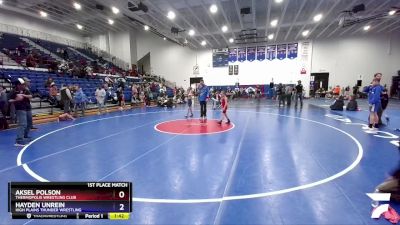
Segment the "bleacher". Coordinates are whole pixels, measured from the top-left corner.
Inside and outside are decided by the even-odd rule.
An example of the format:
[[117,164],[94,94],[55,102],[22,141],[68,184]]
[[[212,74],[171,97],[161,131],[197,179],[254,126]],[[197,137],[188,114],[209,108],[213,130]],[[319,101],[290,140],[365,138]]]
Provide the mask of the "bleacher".
[[[37,59],[37,61],[38,67],[43,68],[47,68],[48,64],[53,61],[55,60],[50,55],[46,54],[43,52],[31,47],[26,43],[22,40],[19,38],[22,36],[14,35],[15,34],[2,33],[0,40],[0,51],[5,54],[7,55],[13,60],[19,64],[24,64],[24,60],[25,62],[28,56],[30,50],[36,50],[40,55]],[[17,51],[18,49],[18,53],[17,55]]]
[[[16,81],[18,78],[27,77],[31,82],[30,90],[35,94],[37,94],[43,99],[47,99],[49,90],[45,87],[45,83],[48,77],[52,77],[53,81],[60,90],[61,85],[76,85],[80,86],[89,99],[90,103],[96,103],[95,96],[95,92],[98,87],[103,84],[103,79],[99,78],[93,79],[85,79],[66,77],[60,77],[53,73],[44,72],[36,71],[23,70],[13,69],[6,69],[0,70],[0,78],[8,79],[12,82]],[[131,88],[127,82],[124,92],[124,96],[127,101],[131,99]]]
[[30,40],[34,41],[35,43],[44,48],[57,55],[62,58],[63,58],[63,54],[61,54],[60,50],[62,49],[68,53],[68,58],[73,61],[79,61],[83,60],[85,61],[89,60],[89,59],[69,49],[68,46],[61,44],[44,40],[30,38]]
[[[21,36],[13,34],[5,33],[1,33],[0,40],[0,51],[9,56],[13,60],[20,64],[25,65],[25,61],[28,55],[28,50],[34,49],[41,54],[37,62],[39,68],[47,68],[51,62],[57,61],[49,55],[35,48],[24,42],[21,38],[26,38],[43,48],[60,57],[63,58],[63,55],[58,50],[64,49],[68,54],[68,59],[71,61],[78,62],[82,61],[83,62],[90,61],[90,59],[96,60],[100,66],[96,72],[104,72],[104,70],[114,68],[113,71],[120,73],[124,72],[125,68],[121,68],[111,62],[105,60],[87,49],[79,48],[72,48],[76,50],[76,51],[71,50],[72,47],[65,45],[57,43],[44,40]],[[20,49],[20,55],[13,54],[16,49]],[[107,64],[107,68],[103,66]]]

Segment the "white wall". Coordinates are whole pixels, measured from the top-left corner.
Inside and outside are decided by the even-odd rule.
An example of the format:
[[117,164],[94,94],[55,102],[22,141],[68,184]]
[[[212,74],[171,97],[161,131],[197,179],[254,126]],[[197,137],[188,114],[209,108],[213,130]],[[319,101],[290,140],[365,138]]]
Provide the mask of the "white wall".
[[108,34],[103,34],[101,35],[96,35],[89,37],[88,36],[86,42],[98,48],[103,51],[110,52],[109,46],[110,48]]
[[[13,12],[8,11],[0,8],[0,31],[5,32],[17,33],[21,35],[31,36],[36,38],[47,39],[45,35],[37,33],[42,32],[48,34],[54,35],[64,39],[68,39],[79,42],[84,42],[84,38],[79,32],[75,32],[71,30],[66,29],[55,23],[46,21],[45,19],[40,19]],[[31,32],[25,33],[27,32],[21,33],[21,29],[12,28],[6,25],[10,25],[16,27],[32,30]],[[38,32],[32,32],[36,30]]]
[[148,32],[141,32],[141,31],[137,33],[137,58],[138,60],[150,52],[151,72],[155,74],[163,76],[166,79],[172,82],[176,82],[176,85],[186,87],[189,85],[189,79],[191,76],[193,71],[193,67],[196,63],[196,52],[188,47],[183,47],[169,41],[165,41],[161,38]]
[[127,63],[132,64],[136,64],[137,60],[137,51],[136,30],[133,29],[128,31],[122,32],[108,32],[107,34],[93,35],[86,38],[87,43],[88,43],[99,49],[108,53],[122,60]]
[[397,75],[397,71],[400,70],[400,34],[393,34],[391,35],[369,35],[354,37],[349,37],[338,39],[316,40],[313,43],[312,72],[329,72],[329,86],[339,85],[344,86],[350,85],[351,86],[355,85],[357,79],[362,78],[363,82],[363,86],[369,83],[372,79],[374,73],[379,72],[383,73],[383,77],[381,83],[390,86],[391,82],[391,77]]
[[109,34],[110,54],[111,54],[127,62],[131,61],[130,40],[130,36],[129,32],[117,32],[119,33],[113,32],[109,32]]
[[[242,85],[256,85],[269,84],[273,78],[275,83],[282,83],[286,84],[290,83],[295,84],[299,79],[303,83],[307,93],[309,89],[310,76],[312,43],[307,56],[303,56],[301,50],[303,45],[300,41],[298,56],[296,59],[287,59],[281,60],[275,59],[271,61],[267,60],[261,61],[262,62],[256,60],[252,62],[247,61],[243,62],[230,63],[230,65],[239,65],[239,75],[228,75],[228,67],[218,68],[212,68],[212,50],[207,50],[199,52],[198,57],[200,72],[200,76],[204,78],[206,84],[218,86],[219,85],[233,85],[238,82]],[[300,73],[303,66],[306,70],[306,74],[302,74]]]

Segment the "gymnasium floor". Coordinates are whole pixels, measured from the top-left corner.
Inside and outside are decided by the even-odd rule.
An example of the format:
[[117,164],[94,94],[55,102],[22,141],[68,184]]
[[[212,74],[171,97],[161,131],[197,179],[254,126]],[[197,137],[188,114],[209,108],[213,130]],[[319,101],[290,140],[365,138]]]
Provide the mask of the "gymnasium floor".
[[[369,199],[365,193],[372,192],[375,186],[384,180],[399,161],[398,148],[392,143],[397,139],[393,130],[400,122],[400,102],[392,102],[388,112],[391,124],[378,133],[366,133],[362,125],[366,123],[367,112],[332,112],[326,109],[327,100],[306,100],[303,108],[278,108],[275,101],[267,100],[256,101],[242,100],[231,103],[230,114],[233,126],[223,125],[224,131],[202,135],[192,134],[198,132],[213,132],[217,128],[213,119],[220,118],[220,112],[209,109],[207,127],[202,126],[197,119],[182,122],[186,107],[181,106],[174,109],[152,108],[134,110],[84,118],[73,122],[53,123],[38,126],[39,130],[32,133],[36,140],[24,149],[14,147],[15,130],[0,132],[0,205],[0,225],[46,224],[297,224],[391,224],[384,219],[376,220],[370,219],[371,208]],[[87,221],[71,220],[65,221],[11,220],[7,210],[7,185],[8,181],[131,181],[134,185],[134,195],[133,212],[129,221]],[[159,132],[159,128],[167,121],[180,122],[184,127],[175,129],[173,133]]]

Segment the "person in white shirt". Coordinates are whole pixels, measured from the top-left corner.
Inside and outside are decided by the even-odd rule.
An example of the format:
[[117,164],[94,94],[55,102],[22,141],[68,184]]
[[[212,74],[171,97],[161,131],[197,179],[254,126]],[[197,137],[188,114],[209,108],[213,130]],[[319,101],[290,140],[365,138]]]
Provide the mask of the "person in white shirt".
[[[188,107],[186,116],[185,116],[186,118],[191,117],[192,119],[193,115],[192,107],[194,94],[192,89],[190,86],[187,91],[187,103]],[[189,114],[190,112],[190,116]]]
[[106,94],[106,92],[103,86],[100,86],[100,87],[96,89],[95,96],[96,98],[99,111],[98,114],[101,114],[104,109],[104,105]]
[[138,103],[137,102],[137,99],[138,91],[137,87],[134,83],[132,86],[132,98],[131,102],[134,104]]

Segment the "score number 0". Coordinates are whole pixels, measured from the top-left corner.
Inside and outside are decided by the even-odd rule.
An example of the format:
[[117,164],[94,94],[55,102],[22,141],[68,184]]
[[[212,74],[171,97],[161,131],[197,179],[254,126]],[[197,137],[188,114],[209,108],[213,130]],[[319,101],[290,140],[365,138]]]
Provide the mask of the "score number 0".
[[[119,198],[123,199],[125,196],[125,195],[124,191],[120,191],[118,195],[119,197]],[[124,211],[124,204],[119,204],[120,208],[119,209],[120,211]]]

